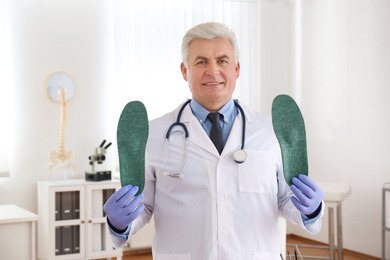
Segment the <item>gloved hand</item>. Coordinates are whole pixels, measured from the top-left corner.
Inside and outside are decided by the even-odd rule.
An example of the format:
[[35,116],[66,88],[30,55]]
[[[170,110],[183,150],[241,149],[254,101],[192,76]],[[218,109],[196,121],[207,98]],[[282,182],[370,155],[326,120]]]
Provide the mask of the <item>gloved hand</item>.
[[294,197],[291,198],[292,202],[299,211],[305,215],[309,216],[316,212],[320,205],[322,201],[324,193],[320,187],[312,180],[306,175],[300,174],[297,179],[295,176],[292,180],[293,184],[290,187],[296,198]]
[[104,206],[104,210],[106,213],[110,224],[119,230],[125,230],[131,222],[137,218],[140,215],[144,208],[144,205],[139,205],[145,195],[141,194],[134,198],[134,195],[138,192],[139,188],[136,186],[128,185],[123,187],[112,195],[107,201]]

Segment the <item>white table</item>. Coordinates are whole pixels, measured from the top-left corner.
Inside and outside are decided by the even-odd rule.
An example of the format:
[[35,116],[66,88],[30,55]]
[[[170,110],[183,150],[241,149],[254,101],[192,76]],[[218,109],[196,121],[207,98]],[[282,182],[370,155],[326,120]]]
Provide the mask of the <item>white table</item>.
[[323,189],[324,193],[324,198],[325,204],[328,208],[329,214],[329,243],[330,259],[333,260],[335,259],[335,255],[334,226],[335,226],[334,219],[334,209],[336,209],[337,215],[336,219],[337,219],[336,227],[337,231],[337,239],[338,255],[338,259],[343,259],[343,249],[342,226],[342,214],[341,207],[342,203],[351,193],[352,189],[350,185],[345,183],[317,183]]
[[[335,260],[335,241],[334,237],[335,231],[335,225],[337,232],[337,242],[338,260],[343,260],[343,249],[342,226],[342,214],[341,207],[342,203],[351,193],[352,189],[349,184],[341,183],[326,183],[316,182],[321,188],[324,192],[324,201],[329,214],[329,246],[298,245],[297,246],[313,248],[324,248],[329,249],[329,256],[321,256],[303,255],[303,259],[307,258],[326,259]],[[334,224],[334,210],[338,211],[337,212],[336,218],[338,223]],[[289,244],[287,246],[293,246],[295,245]]]
[[[26,210],[15,205],[0,205],[0,225],[3,225],[19,223],[29,223],[30,221],[31,227],[31,259],[35,260],[35,228],[36,222],[38,219],[38,215],[35,214]],[[6,235],[8,234],[0,234],[0,236]]]

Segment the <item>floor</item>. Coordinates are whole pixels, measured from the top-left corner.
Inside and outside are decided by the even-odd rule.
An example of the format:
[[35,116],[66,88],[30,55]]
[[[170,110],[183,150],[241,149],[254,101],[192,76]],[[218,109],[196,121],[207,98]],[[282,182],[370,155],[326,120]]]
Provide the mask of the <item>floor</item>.
[[[287,235],[287,244],[298,245],[298,249],[298,250],[293,246],[287,246],[286,251],[290,253],[291,259],[295,260],[294,250],[298,251],[303,255],[310,256],[319,257],[317,256],[324,257],[329,257],[329,249],[325,248],[312,248],[308,247],[300,246],[299,245],[309,245],[322,246],[326,246],[326,245],[318,242],[293,235]],[[365,255],[349,250],[344,250],[343,255],[343,260],[381,260],[377,258]],[[306,257],[302,258],[298,257],[299,260],[304,259],[304,260],[309,259],[316,259],[314,258]],[[337,250],[336,252],[335,260],[338,260]],[[289,259],[287,256],[287,260]]]
[[[130,253],[129,251],[125,252],[122,258],[124,260],[152,260],[151,250],[139,250]],[[297,236],[291,235],[287,235],[287,244],[302,245],[302,244],[307,245],[323,245],[323,244]],[[325,249],[317,249],[307,248],[299,246],[298,249],[302,255],[319,256],[329,256],[329,250]],[[348,250],[344,250],[344,255],[343,260],[379,260],[379,258],[369,257],[371,256],[364,255]],[[290,253],[291,259],[295,260],[294,251],[295,247],[287,246],[286,250]],[[298,257],[299,260],[305,259],[316,259],[307,257],[303,258]],[[338,260],[336,251],[336,260]],[[288,256],[286,260],[289,260]]]

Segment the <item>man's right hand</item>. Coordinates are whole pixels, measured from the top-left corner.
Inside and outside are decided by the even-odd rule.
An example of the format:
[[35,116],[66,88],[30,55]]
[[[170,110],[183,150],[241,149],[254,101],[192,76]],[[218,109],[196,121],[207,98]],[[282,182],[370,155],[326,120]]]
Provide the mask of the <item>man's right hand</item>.
[[122,231],[126,230],[130,223],[138,217],[144,209],[144,205],[140,203],[145,195],[141,194],[134,198],[134,195],[138,192],[139,188],[136,186],[128,185],[123,187],[112,195],[107,201],[104,206],[104,211],[106,212],[109,222],[113,226],[117,229]]

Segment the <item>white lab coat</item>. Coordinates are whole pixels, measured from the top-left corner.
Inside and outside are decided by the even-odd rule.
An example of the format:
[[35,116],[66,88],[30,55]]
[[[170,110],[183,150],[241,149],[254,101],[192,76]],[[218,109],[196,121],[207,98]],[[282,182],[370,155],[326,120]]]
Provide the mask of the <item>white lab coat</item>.
[[[240,260],[260,259],[269,260],[280,259],[280,247],[277,226],[278,216],[281,215],[312,233],[317,233],[321,226],[321,217],[314,224],[304,227],[300,213],[293,205],[290,199],[292,193],[283,176],[281,152],[269,117],[256,113],[246,106],[242,104],[246,117],[246,135],[245,150],[248,156],[244,163],[238,164],[233,160],[233,152],[241,147],[243,123],[241,113],[237,116],[226,144],[220,156],[213,144],[192,112],[188,104],[182,114],[180,121],[187,126],[189,134],[187,161],[183,179],[170,177],[163,174],[164,145],[166,132],[171,124],[176,121],[177,115],[181,106],[172,112],[150,122],[149,135],[146,152],[146,179],[143,202],[146,210],[132,223],[130,234],[134,234],[148,222],[154,213],[155,226],[156,230],[152,248],[154,260],[212,260],[217,259]],[[185,161],[185,145],[182,127],[175,127],[170,137],[166,162],[166,170],[171,173],[176,173],[181,170]],[[122,246],[126,241],[113,237],[114,246]]]

